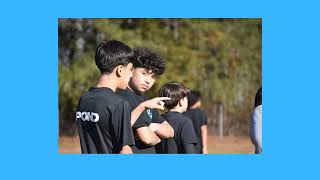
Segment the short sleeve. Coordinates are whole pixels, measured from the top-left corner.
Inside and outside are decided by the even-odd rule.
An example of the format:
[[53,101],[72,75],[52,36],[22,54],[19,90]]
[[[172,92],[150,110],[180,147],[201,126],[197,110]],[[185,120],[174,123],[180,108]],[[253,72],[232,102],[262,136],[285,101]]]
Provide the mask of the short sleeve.
[[207,119],[208,119],[206,114],[205,111],[201,110],[201,126],[206,125],[207,125]]
[[154,115],[152,122],[154,123],[158,123],[161,124],[167,120],[162,116],[161,116],[157,110],[153,109],[153,113],[154,111],[153,115]]
[[193,125],[190,119],[187,119],[183,125],[182,127],[181,134],[181,140],[182,144],[196,144],[198,143],[196,135],[194,130]]
[[151,118],[149,118],[149,117],[146,110],[144,110],[140,115],[136,121],[133,125],[132,127],[134,130],[139,128],[142,127],[149,126],[151,122]]
[[123,101],[123,102],[118,104],[115,109],[111,117],[112,117],[112,120],[114,131],[116,138],[116,144],[118,145],[116,149],[119,149],[119,151],[121,150],[123,146],[128,145],[134,145],[134,138],[131,126],[131,113],[129,104],[127,102]]

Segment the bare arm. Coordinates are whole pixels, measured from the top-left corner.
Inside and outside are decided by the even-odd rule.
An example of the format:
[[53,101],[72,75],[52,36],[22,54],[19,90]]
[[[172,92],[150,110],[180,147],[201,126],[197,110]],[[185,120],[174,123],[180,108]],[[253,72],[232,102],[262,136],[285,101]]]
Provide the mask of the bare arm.
[[145,107],[143,103],[139,104],[131,113],[131,126],[133,126],[136,121],[141,114],[145,109]]
[[163,100],[169,100],[172,98],[164,97],[157,97],[143,102],[138,105],[131,113],[131,126],[133,126],[133,125],[141,114],[145,109],[145,108],[156,109],[164,110],[164,104]]
[[123,145],[121,152],[120,150],[120,154],[132,154],[133,153],[131,147],[127,145],[125,145],[124,147]]
[[207,125],[203,125],[202,127],[201,125],[201,133],[202,147],[203,145],[202,152],[204,154],[208,154],[207,145]]
[[136,134],[141,141],[145,144],[150,145],[155,145],[159,143],[160,142],[161,142],[160,138],[153,132],[151,130],[148,126],[144,126],[146,127],[141,127],[137,129],[136,130]]
[[165,120],[162,124],[156,123],[151,123],[150,126],[151,131],[155,132],[159,137],[164,138],[170,138],[174,137],[174,131],[170,124],[166,121]]

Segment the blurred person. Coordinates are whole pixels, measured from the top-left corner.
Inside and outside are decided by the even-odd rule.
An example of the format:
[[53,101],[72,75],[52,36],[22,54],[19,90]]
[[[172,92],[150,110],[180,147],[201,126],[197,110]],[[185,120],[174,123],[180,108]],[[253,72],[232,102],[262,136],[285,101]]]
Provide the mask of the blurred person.
[[134,145],[134,139],[131,127],[131,122],[130,105],[114,92],[118,89],[125,89],[132,75],[132,66],[133,50],[125,44],[119,41],[112,40],[106,43],[100,43],[96,49],[95,58],[96,64],[100,71],[100,77],[95,87],[91,87],[88,91],[81,96],[76,112],[76,119],[78,128],[81,147],[81,152],[84,154],[93,154],[102,153],[106,154],[115,153],[132,153],[132,150],[130,146]]
[[197,153],[199,153],[208,154],[207,145],[207,117],[206,113],[202,110],[200,109],[201,105],[201,93],[198,91],[191,91],[187,98],[188,98],[188,108],[186,112],[182,114],[191,119],[193,124],[194,129],[199,142],[196,147]]
[[181,114],[186,111],[188,106],[188,101],[187,97],[190,93],[190,90],[180,83],[174,82],[170,82],[163,85],[160,90],[158,95],[165,97],[170,97],[172,100],[166,100],[164,106],[169,110],[162,115],[169,123],[173,127],[174,131],[174,137],[165,139],[162,142],[162,153],[175,154],[188,154],[197,153],[196,145],[198,144],[198,139],[195,132],[193,127],[192,120],[187,117]]
[[262,152],[262,85],[258,90],[255,97],[255,101],[254,110],[252,114],[251,113],[250,126],[250,137],[252,142],[255,147],[255,153],[257,154],[261,154]]
[[125,90],[120,90],[116,93],[128,101],[130,105],[132,123],[132,127],[135,137],[135,146],[132,147],[133,153],[144,154],[153,154],[157,152],[157,148],[156,145],[160,143],[162,138],[169,138],[174,136],[173,128],[170,125],[159,113],[156,109],[164,110],[164,104],[163,100],[168,100],[168,97],[159,97],[148,100],[150,99],[143,94],[150,90],[156,80],[165,70],[165,63],[163,58],[156,52],[147,48],[134,48],[133,74],[127,87]]

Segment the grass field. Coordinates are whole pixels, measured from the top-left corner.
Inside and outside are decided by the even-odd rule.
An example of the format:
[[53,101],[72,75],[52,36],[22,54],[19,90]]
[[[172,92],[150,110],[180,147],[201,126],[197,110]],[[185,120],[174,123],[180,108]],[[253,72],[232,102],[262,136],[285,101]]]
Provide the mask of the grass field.
[[[250,154],[254,153],[254,146],[252,145],[249,137],[244,137],[228,136],[221,139],[215,136],[209,136],[208,139],[208,150],[210,154]],[[76,135],[76,137],[59,137],[59,153],[68,153],[77,154],[81,153],[79,141],[79,139]]]

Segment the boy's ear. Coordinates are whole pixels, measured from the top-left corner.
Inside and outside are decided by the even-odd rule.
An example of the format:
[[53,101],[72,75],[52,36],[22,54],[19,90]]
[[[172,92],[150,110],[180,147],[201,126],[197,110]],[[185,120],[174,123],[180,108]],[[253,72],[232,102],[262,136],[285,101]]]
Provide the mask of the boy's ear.
[[181,107],[183,103],[183,99],[184,101],[183,97],[182,99],[180,99],[178,103],[179,107]]
[[115,70],[117,77],[122,77],[123,75],[124,70],[124,66],[122,65],[120,65],[116,67]]

